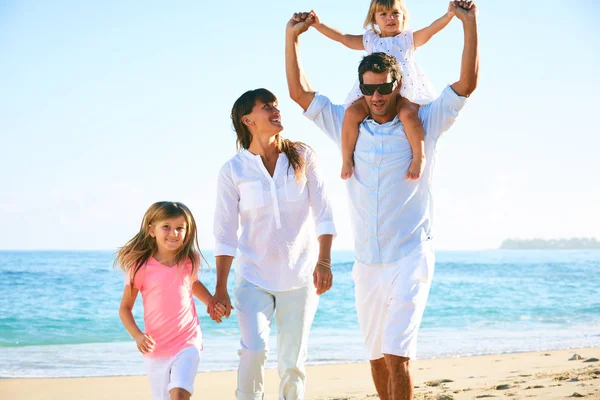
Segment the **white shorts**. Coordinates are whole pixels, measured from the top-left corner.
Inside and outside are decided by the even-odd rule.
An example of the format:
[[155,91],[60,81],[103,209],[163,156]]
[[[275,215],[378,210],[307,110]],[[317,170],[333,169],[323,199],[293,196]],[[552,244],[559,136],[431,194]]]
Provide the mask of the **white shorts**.
[[194,346],[190,346],[183,349],[174,356],[168,357],[145,358],[145,365],[150,382],[153,400],[169,400],[169,392],[174,388],[181,388],[193,394],[193,388],[194,380],[198,370],[200,353],[198,348]]
[[356,306],[360,328],[364,338],[370,360],[380,359],[387,354],[416,359],[417,336],[429,292],[434,270],[435,259],[431,240],[428,240],[400,260],[390,264],[377,264],[367,265],[356,261],[351,274],[355,282],[355,290]]

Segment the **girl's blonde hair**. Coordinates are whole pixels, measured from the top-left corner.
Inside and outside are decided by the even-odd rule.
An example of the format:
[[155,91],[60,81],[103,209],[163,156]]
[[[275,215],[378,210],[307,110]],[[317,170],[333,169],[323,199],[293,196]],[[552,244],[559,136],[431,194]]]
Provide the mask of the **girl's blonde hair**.
[[124,272],[129,273],[131,287],[133,288],[134,277],[143,265],[144,265],[157,250],[156,239],[149,235],[152,225],[158,222],[178,217],[183,216],[186,222],[186,233],[183,244],[177,254],[175,260],[178,266],[182,261],[191,260],[193,277],[201,266],[200,256],[203,258],[198,245],[196,223],[189,209],[183,203],[175,202],[161,201],[151,205],[144,215],[139,232],[122,247],[118,251],[114,264],[115,268],[118,264]]
[[[238,151],[249,148],[252,140],[252,135],[248,127],[242,121],[242,117],[251,113],[257,101],[267,104],[273,102],[277,102],[277,97],[267,89],[261,88],[248,91],[241,95],[235,102],[232,108],[231,115],[234,130],[237,136],[237,147]],[[301,142],[295,142],[282,138],[280,134],[277,135],[277,144],[278,150],[286,155],[289,161],[289,165],[293,168],[296,180],[301,179],[305,174],[305,160],[299,153],[307,146]]]
[[408,11],[404,0],[371,0],[368,13],[363,26],[365,30],[369,28],[379,34],[375,27],[375,13],[382,9],[388,10],[395,6],[401,11],[402,15],[402,20],[400,24],[400,30],[402,31],[406,28],[408,21]]

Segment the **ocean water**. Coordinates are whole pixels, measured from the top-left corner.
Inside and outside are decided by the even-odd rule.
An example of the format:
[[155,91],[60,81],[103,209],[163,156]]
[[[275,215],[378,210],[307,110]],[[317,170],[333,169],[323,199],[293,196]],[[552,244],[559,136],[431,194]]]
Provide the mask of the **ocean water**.
[[[600,345],[600,251],[536,251],[494,250],[477,252],[438,252],[434,280],[419,337],[418,358],[453,357],[471,355],[543,350]],[[144,374],[142,357],[119,320],[118,309],[123,289],[123,279],[120,272],[112,269],[113,253],[100,251],[0,251],[0,377],[65,377],[131,375]],[[334,287],[322,297],[310,336],[309,364],[358,362],[366,359],[354,308],[354,287],[350,274],[353,256],[351,252],[338,252],[333,254]],[[235,315],[221,324],[214,323],[205,313],[205,307],[197,301],[205,347],[199,371],[231,370],[236,368],[239,334]],[[215,282],[214,270],[205,268],[201,279],[211,291]],[[133,311],[139,325],[143,325],[141,297]],[[274,328],[268,367],[276,366]],[[234,276],[229,279],[232,293]],[[212,262],[211,253],[204,254]]]

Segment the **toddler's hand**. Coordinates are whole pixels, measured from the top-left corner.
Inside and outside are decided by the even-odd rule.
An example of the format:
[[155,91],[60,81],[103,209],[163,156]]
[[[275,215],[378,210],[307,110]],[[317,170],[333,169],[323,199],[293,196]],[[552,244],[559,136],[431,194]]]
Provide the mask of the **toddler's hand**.
[[149,335],[145,333],[143,333],[134,338],[135,339],[138,350],[143,354],[150,353],[154,350],[155,344],[156,344],[153,338]]
[[318,16],[314,10],[312,10],[309,15],[310,16],[312,16],[314,20],[314,23],[312,24],[313,28],[315,25],[319,25],[321,24],[320,20]]
[[455,2],[451,1],[450,1],[448,6],[447,15],[449,17],[454,17],[455,15],[455,10],[453,4]]

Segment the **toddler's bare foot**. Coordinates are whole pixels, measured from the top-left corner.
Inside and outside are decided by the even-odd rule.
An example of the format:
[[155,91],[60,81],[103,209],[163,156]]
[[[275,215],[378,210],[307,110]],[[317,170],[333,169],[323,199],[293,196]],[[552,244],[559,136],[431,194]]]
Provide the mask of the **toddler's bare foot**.
[[416,180],[420,178],[423,172],[426,160],[424,156],[418,157],[413,157],[412,161],[406,174],[407,179],[412,180]]
[[343,163],[341,171],[341,178],[345,180],[350,178],[352,176],[353,172],[353,164],[351,160],[349,161],[343,161]]

